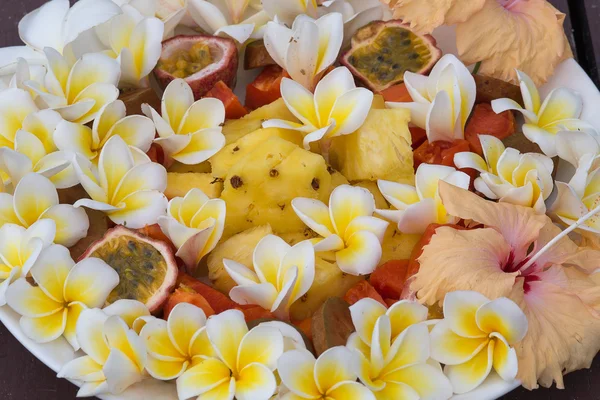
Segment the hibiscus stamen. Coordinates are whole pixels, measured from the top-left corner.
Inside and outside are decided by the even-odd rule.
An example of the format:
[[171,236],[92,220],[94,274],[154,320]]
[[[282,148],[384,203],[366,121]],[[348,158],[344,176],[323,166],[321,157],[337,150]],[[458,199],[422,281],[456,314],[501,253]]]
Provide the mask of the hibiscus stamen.
[[538,252],[523,266],[521,270],[525,270],[531,266],[542,255],[557,243],[563,238],[583,224],[588,220],[600,212],[600,206],[598,206],[583,216],[575,223],[570,226],[555,237],[551,240]]

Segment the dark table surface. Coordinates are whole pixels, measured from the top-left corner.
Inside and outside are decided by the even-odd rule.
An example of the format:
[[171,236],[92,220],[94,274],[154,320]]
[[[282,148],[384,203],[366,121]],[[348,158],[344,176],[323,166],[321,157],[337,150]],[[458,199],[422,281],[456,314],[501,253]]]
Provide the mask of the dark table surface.
[[[0,400],[59,400],[74,399],[77,388],[65,380],[57,379],[54,373],[31,354],[0,324]],[[600,76],[598,67],[600,66],[600,0],[550,0],[556,7],[567,14],[565,29],[575,55],[579,62],[596,83],[600,87]],[[566,390],[548,389],[541,389],[531,392],[523,389],[519,389],[504,397],[503,400],[600,400],[600,357],[597,357],[591,369],[576,372],[566,376]],[[17,33],[17,23],[25,13],[43,4],[46,0],[0,0],[0,47],[20,44]]]

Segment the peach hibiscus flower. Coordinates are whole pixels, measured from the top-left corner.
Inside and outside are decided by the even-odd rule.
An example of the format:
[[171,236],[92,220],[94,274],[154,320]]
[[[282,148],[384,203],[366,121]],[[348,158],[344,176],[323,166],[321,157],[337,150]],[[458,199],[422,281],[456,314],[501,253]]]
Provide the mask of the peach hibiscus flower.
[[523,340],[515,345],[519,365],[517,377],[526,388],[533,389],[540,385],[548,387],[555,381],[558,388],[563,388],[563,374],[579,369],[589,367],[600,346],[600,286],[596,285],[592,277],[600,259],[600,252],[576,246],[546,215],[537,215],[532,209],[510,204],[487,201],[465,190],[440,182],[439,192],[444,205],[450,214],[482,224],[483,228],[461,231],[448,227],[439,227],[419,259],[420,269],[410,287],[421,301],[430,305],[442,301],[447,293],[458,290],[476,290],[491,299],[507,297],[519,305],[529,320],[529,330]]

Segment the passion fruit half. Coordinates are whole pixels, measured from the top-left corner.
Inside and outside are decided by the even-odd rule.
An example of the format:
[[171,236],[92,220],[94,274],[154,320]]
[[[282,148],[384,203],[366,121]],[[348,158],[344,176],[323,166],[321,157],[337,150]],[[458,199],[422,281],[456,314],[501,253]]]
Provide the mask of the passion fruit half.
[[232,39],[212,36],[198,35],[191,36],[179,35],[163,42],[161,56],[155,69],[154,74],[160,86],[164,89],[173,79],[183,78],[191,87],[196,100],[205,95],[217,82],[222,81],[231,88],[235,87],[238,63],[238,53],[235,43]]
[[417,34],[399,20],[391,20],[389,21],[374,21],[358,30],[352,38],[350,49],[342,55],[340,62],[350,69],[352,73],[370,89],[376,92],[380,92],[392,86],[403,82],[404,72],[409,71],[426,75],[443,54],[437,46],[435,39],[430,35]]
[[108,296],[107,303],[111,304],[120,299],[133,299],[144,303],[151,313],[159,312],[176,283],[178,272],[176,261],[171,248],[164,242],[152,239],[119,225],[107,231],[102,239],[98,240],[88,248],[81,258],[95,257],[103,260],[119,274],[120,280],[118,285]]

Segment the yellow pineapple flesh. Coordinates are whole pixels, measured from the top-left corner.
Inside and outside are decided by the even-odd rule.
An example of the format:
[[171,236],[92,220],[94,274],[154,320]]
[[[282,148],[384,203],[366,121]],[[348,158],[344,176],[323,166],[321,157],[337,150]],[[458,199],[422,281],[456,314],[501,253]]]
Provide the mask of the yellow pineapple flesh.
[[214,177],[209,173],[187,173],[167,172],[167,187],[164,193],[167,198],[171,199],[175,197],[183,197],[193,188],[199,188],[210,198],[217,198],[220,196],[223,189],[223,181]]
[[300,146],[304,138],[300,132],[296,131],[277,128],[262,128],[243,136],[236,141],[227,145],[209,160],[212,167],[212,174],[216,177],[225,178],[228,172],[233,166],[256,148],[262,143],[272,137],[279,137]]
[[266,224],[270,224],[274,232],[280,233],[300,231],[306,228],[304,224],[296,215],[291,206],[291,200],[297,197],[315,198],[327,204],[331,189],[331,178],[324,160],[320,155],[309,152],[290,142],[278,137],[271,137],[244,157],[229,170],[224,183],[224,189],[221,197],[227,203],[227,212],[224,237],[226,237],[252,227]]
[[222,261],[224,258],[233,260],[253,269],[253,253],[256,246],[261,239],[273,232],[269,225],[265,225],[250,229],[233,236],[217,245],[213,251],[209,254],[207,261],[209,278],[213,283],[216,289],[227,295],[236,284],[225,269]]
[[376,208],[381,209],[388,209],[389,207],[387,202],[381,193],[378,187],[376,182],[372,181],[361,181],[352,185],[356,187],[361,187],[369,190],[374,197],[375,201]]
[[191,172],[198,173],[211,173],[211,167],[210,162],[206,161],[199,164],[191,165],[184,164],[176,161],[168,168],[167,167],[168,172],[187,173]]
[[420,240],[422,235],[418,234],[405,234],[397,231],[395,224],[391,223],[386,231],[382,245],[382,256],[379,265],[391,260],[400,260],[409,259],[412,251],[415,246]]
[[348,135],[333,138],[329,154],[329,159],[333,167],[338,170],[351,182],[367,180],[374,181],[382,179],[410,184],[414,183],[413,154],[411,146],[411,137],[408,125],[410,118],[410,111],[401,109],[371,109],[363,126],[353,133]]

